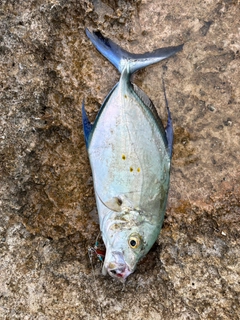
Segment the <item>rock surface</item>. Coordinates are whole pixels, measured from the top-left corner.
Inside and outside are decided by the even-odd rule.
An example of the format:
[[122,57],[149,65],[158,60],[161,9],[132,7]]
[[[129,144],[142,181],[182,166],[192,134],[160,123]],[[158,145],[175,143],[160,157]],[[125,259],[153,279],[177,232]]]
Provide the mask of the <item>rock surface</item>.
[[[70,0],[35,0],[25,1],[1,0],[0,5],[0,95],[1,102],[0,135],[1,177],[0,262],[0,319],[136,319],[232,319],[239,319],[240,311],[240,178],[240,105],[239,2],[234,0],[212,1],[154,1]],[[88,255],[88,247],[93,245],[99,231],[91,174],[83,137],[81,121],[81,104],[84,97],[90,119],[94,119],[105,96],[118,80],[119,75],[112,65],[95,50],[84,34],[85,27],[101,30],[104,35],[118,42],[121,46],[134,53],[149,51],[160,47],[184,43],[184,50],[172,58],[141,71],[135,75],[134,82],[143,89],[154,102],[161,116],[166,119],[161,79],[163,75],[175,130],[175,139],[169,199],[165,222],[157,243],[125,285],[100,274],[101,264],[94,258],[91,265]]]

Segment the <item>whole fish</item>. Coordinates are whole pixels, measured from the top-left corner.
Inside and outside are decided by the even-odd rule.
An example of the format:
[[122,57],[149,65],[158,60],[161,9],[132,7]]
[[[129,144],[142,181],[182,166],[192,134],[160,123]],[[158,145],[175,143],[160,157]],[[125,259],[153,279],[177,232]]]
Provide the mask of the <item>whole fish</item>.
[[100,32],[91,32],[86,28],[86,34],[93,44],[121,73],[120,81],[116,84],[105,99],[93,125],[89,122],[83,103],[82,114],[85,140],[92,170],[95,194],[102,236],[106,249],[106,253],[102,272],[123,281],[134,271],[139,260],[146,255],[158,237],[162,225],[165,212],[169,186],[170,166],[173,138],[173,131],[171,117],[165,96],[168,118],[166,130],[163,125],[152,102],[141,89],[131,82],[131,75],[137,70],[160,61],[173,55],[182,49],[183,45],[158,49],[152,52],[141,54],[132,54],[126,51],[109,39],[102,36]]

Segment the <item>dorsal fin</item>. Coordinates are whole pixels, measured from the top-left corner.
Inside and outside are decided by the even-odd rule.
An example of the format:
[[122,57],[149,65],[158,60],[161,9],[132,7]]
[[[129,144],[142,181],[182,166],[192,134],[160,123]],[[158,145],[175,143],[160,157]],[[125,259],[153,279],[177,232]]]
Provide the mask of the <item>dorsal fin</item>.
[[162,122],[153,103],[149,98],[136,84],[132,83],[133,90],[136,95],[141,101],[151,112],[158,126],[163,138],[166,149],[168,146],[167,140],[166,136],[166,133]]

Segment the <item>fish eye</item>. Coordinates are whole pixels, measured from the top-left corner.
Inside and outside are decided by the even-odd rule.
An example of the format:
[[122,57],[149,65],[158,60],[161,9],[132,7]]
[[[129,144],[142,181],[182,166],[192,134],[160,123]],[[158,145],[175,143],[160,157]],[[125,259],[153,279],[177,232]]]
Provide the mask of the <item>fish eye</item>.
[[133,249],[134,249],[138,248],[141,242],[141,239],[139,235],[135,234],[131,235],[130,236],[128,242],[130,247]]

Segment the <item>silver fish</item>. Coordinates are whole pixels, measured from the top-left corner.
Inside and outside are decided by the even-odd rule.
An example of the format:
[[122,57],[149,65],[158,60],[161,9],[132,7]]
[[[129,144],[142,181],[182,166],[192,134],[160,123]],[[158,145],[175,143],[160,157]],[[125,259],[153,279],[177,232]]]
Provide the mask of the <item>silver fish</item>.
[[93,44],[121,73],[120,81],[116,84],[105,99],[93,125],[89,122],[83,103],[82,114],[85,139],[91,166],[93,177],[95,194],[102,236],[106,249],[106,254],[103,267],[103,274],[107,274],[124,282],[127,277],[134,271],[139,260],[146,255],[156,240],[162,227],[165,212],[169,186],[170,168],[173,138],[172,120],[165,95],[168,118],[167,125],[165,129],[152,102],[141,89],[131,82],[131,76],[135,71],[169,57],[181,50],[183,45],[158,49],[152,52],[141,54],[132,54],[126,51],[109,39],[102,36],[100,32],[92,33],[86,29],[86,34]]

